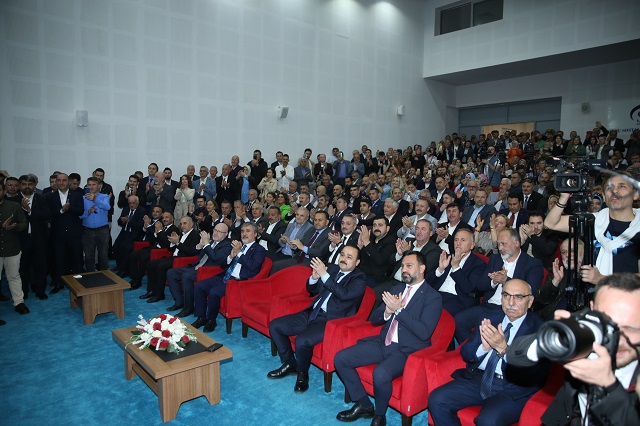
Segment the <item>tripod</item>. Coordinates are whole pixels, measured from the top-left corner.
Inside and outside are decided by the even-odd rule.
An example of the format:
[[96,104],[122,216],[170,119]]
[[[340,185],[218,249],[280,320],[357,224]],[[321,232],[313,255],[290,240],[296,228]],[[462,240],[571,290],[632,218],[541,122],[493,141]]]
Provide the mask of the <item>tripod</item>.
[[578,212],[573,215],[569,218],[569,235],[568,252],[573,255],[569,257],[570,272],[567,278],[567,283],[566,290],[567,294],[569,311],[574,312],[587,307],[590,297],[590,286],[582,281],[578,252],[578,241],[582,236],[584,244],[584,254],[583,265],[593,265],[594,261],[593,250],[593,243],[595,239],[594,230],[594,225],[595,219],[593,214],[582,211],[582,203],[578,202],[575,207]]

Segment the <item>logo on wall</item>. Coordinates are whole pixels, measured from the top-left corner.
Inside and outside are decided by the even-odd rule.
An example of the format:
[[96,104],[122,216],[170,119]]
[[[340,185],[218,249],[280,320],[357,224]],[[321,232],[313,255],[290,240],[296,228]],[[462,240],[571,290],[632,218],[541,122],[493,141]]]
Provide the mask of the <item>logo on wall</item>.
[[632,109],[630,113],[630,117],[636,124],[640,124],[640,105],[638,105]]

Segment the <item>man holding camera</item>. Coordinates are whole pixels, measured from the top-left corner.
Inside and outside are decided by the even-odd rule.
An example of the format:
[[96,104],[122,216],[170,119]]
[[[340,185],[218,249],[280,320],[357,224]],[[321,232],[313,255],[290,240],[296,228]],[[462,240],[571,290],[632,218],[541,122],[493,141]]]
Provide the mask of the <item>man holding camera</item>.
[[489,146],[487,149],[487,158],[481,160],[483,165],[484,174],[489,177],[489,182],[491,186],[499,186],[501,178],[501,165],[498,157],[496,154],[496,146]]
[[[619,340],[615,354],[615,364],[613,364],[609,351],[602,345],[593,342],[593,351],[598,357],[591,356],[567,362],[564,366],[570,375],[541,419],[544,425],[635,425],[640,424],[640,407],[638,403],[638,397],[634,392],[637,377],[640,372],[638,366],[638,346],[640,342],[640,277],[636,274],[623,273],[606,276],[596,287],[595,299],[591,304],[592,309],[608,315],[617,325],[620,331]],[[555,319],[570,318],[569,312],[561,310],[555,313]]]

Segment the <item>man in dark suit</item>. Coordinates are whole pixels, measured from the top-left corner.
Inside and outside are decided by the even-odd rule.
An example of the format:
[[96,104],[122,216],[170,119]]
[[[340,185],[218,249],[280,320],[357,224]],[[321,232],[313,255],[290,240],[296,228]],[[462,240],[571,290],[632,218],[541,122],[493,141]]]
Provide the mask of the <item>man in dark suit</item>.
[[527,282],[532,287],[532,294],[536,295],[542,284],[544,268],[541,261],[530,256],[521,250],[519,234],[517,230],[510,228],[505,228],[498,233],[498,244],[499,252],[490,257],[486,270],[487,274],[477,278],[475,290],[484,292],[483,304],[463,310],[454,316],[456,324],[456,339],[460,343],[470,337],[477,318],[481,316],[500,309],[502,289],[504,283],[512,279],[519,279]]
[[546,269],[551,270],[555,254],[558,248],[559,238],[559,233],[548,229],[544,229],[544,216],[541,212],[534,211],[529,215],[528,224],[523,224],[519,229],[520,238],[522,242],[521,246],[522,251],[537,259],[541,260]]
[[217,187],[216,201],[218,205],[221,205],[222,201],[227,201],[232,202],[237,199],[238,185],[236,179],[230,176],[231,166],[228,164],[224,164],[222,167],[222,174],[216,178],[216,189]]
[[[153,224],[148,226],[145,235],[145,240],[151,244],[148,247],[132,252],[129,258],[129,272],[131,288],[133,290],[141,287],[141,281],[146,273],[148,264],[150,260],[151,249],[164,248],[168,249],[171,243],[168,239],[169,235],[180,232],[179,228],[174,225],[174,218],[172,213],[168,212],[163,212],[160,219]],[[152,296],[151,288],[147,282],[147,292],[139,297],[142,299],[146,299]],[[155,206],[154,212],[162,208]]]
[[226,269],[221,274],[195,283],[195,315],[197,319],[192,325],[196,328],[204,326],[204,332],[213,332],[216,327],[216,320],[220,307],[220,299],[226,294],[226,284],[229,279],[242,280],[252,278],[259,272],[265,257],[266,251],[261,245],[256,243],[257,233],[257,225],[247,222],[242,225],[241,234],[241,241],[234,240],[231,244],[233,248],[222,267]]
[[[82,272],[82,257],[83,253],[82,242],[82,235],[83,229],[80,217],[84,212],[84,202],[81,194],[76,191],[70,190],[68,174],[59,173],[56,179],[57,190],[47,194],[46,198],[51,214],[50,242],[53,249],[55,270],[54,287],[51,292],[55,294],[64,288],[61,277],[70,273],[77,274]],[[71,265],[68,270],[66,264]]]
[[175,302],[167,311],[171,311],[182,309],[176,316],[181,317],[185,317],[194,313],[194,285],[197,275],[197,270],[203,266],[220,266],[224,264],[231,251],[231,242],[227,237],[229,233],[227,225],[223,223],[219,223],[214,227],[212,236],[204,231],[200,231],[200,241],[197,246],[199,261],[183,268],[172,268],[167,273],[167,279],[171,293]]
[[391,259],[396,249],[395,244],[395,235],[390,233],[390,227],[387,218],[383,217],[373,219],[373,227],[371,231],[364,224],[360,228],[360,236],[358,242],[358,246],[361,251],[360,260],[362,270],[366,271],[367,279],[367,286],[374,288],[381,283],[385,281],[393,266]]
[[303,236],[289,241],[289,245],[293,248],[293,255],[291,259],[285,259],[274,262],[270,273],[272,274],[289,266],[300,265],[310,266],[311,259],[316,257],[320,258],[325,249],[329,244],[328,236],[330,232],[328,225],[329,221],[329,215],[325,212],[316,212],[314,218],[313,227],[308,228]]
[[[431,345],[431,336],[436,327],[442,312],[441,297],[435,290],[426,284],[424,277],[426,267],[424,258],[419,252],[408,252],[402,257],[402,284],[383,294],[383,304],[372,313],[370,321],[374,326],[383,325],[379,335],[366,338],[356,344],[337,353],[335,357],[335,367],[351,398],[355,403],[351,409],[338,413],[337,420],[350,422],[362,417],[374,417],[371,425],[386,425],[385,416],[392,391],[392,380],[402,375],[408,356]],[[371,364],[377,364],[373,374],[375,407],[371,402],[355,368]]]
[[508,204],[508,208],[500,210],[499,213],[507,216],[509,221],[508,226],[514,229],[518,230],[522,224],[526,224],[528,221],[529,212],[522,207],[523,197],[522,192],[510,192],[507,199]]
[[148,166],[148,176],[142,178],[139,182],[140,186],[145,190],[145,193],[149,191],[153,187],[153,183],[155,180],[155,176],[159,169],[157,163],[150,163]]
[[443,250],[440,255],[438,268],[427,276],[427,282],[442,295],[443,307],[452,315],[478,304],[478,300],[471,293],[475,288],[475,281],[486,273],[486,263],[471,252],[475,246],[473,231],[462,227],[454,235],[454,253],[450,256]]
[[537,211],[540,207],[547,207],[541,205],[540,202],[544,196],[534,190],[534,182],[531,178],[527,178],[522,182],[523,207],[526,211],[531,212]]
[[465,208],[460,221],[475,229],[477,223],[476,220],[478,216],[483,220],[483,224],[481,228],[475,230],[482,232],[489,230],[490,226],[490,216],[496,213],[495,208],[491,205],[487,204],[488,195],[485,189],[478,189],[474,197],[474,204]]
[[329,233],[328,237],[329,241],[329,245],[325,248],[321,257],[327,259],[327,263],[339,265],[338,264],[340,258],[339,256],[344,246],[348,246],[357,247],[359,236],[359,232],[357,229],[357,219],[355,215],[351,214],[348,214],[343,217],[341,224],[341,231],[334,231]]
[[139,179],[137,175],[134,174],[129,176],[129,178],[124,190],[120,191],[118,197],[117,206],[123,210],[128,204],[128,200],[129,196],[134,195],[138,197],[140,205],[146,208],[146,192],[145,187],[139,184]]
[[336,231],[341,232],[341,226],[342,220],[344,216],[352,213],[352,210],[348,208],[348,200],[345,196],[337,197],[335,201],[336,205],[335,209],[329,206],[329,210],[331,225],[333,230]]
[[429,410],[436,425],[461,425],[456,412],[468,406],[481,406],[482,408],[475,420],[475,425],[510,425],[517,422],[524,406],[528,400],[542,385],[546,377],[547,366],[543,364],[528,368],[516,367],[508,363],[504,356],[508,347],[517,336],[522,336],[536,332],[543,321],[537,316],[526,312],[533,302],[531,287],[524,281],[516,279],[506,282],[501,293],[501,309],[478,318],[474,324],[476,328],[470,340],[461,347],[461,354],[468,367],[455,371],[452,375],[454,380],[432,391],[429,397]]
[[21,197],[20,203],[25,214],[28,224],[27,229],[21,233],[21,244],[20,273],[24,296],[28,296],[30,287],[39,299],[43,300],[48,298],[46,294],[46,279],[48,260],[48,221],[51,216],[49,206],[43,195],[35,193],[37,179],[32,175],[24,175],[20,177]]
[[129,257],[133,251],[134,241],[138,241],[142,240],[144,233],[143,229],[146,210],[140,206],[139,198],[135,195],[128,196],[128,202],[117,221],[118,225],[122,228],[114,244],[114,255],[118,269],[118,275],[123,278],[129,275]]
[[173,258],[178,257],[193,256],[197,254],[196,246],[200,239],[198,234],[194,229],[194,223],[190,216],[185,216],[180,219],[180,227],[181,235],[176,232],[171,233],[167,237],[170,243],[169,250],[172,251],[172,256],[158,259],[150,261],[147,266],[148,287],[151,293],[151,297],[147,299],[147,303],[154,303],[165,299],[164,292],[167,271],[171,269],[173,264]]
[[380,198],[380,192],[378,188],[374,186],[369,190],[368,194],[371,201],[371,212],[375,214],[378,218],[383,215],[383,208],[384,202]]
[[[616,273],[606,277],[598,283],[591,308],[607,315],[617,324],[622,332],[615,353],[615,370],[612,370],[612,361],[607,349],[598,344],[594,344],[594,351],[597,357],[586,357],[565,363],[564,367],[568,373],[565,381],[541,419],[545,425],[568,425],[575,426],[585,424],[587,419],[589,424],[606,425],[640,425],[640,406],[638,402],[638,385],[636,381],[640,370],[637,348],[632,346],[640,341],[640,279],[637,274],[625,273]],[[556,319],[570,317],[569,311],[556,311]],[[587,403],[583,406],[585,398]]]
[[[259,235],[260,244],[267,250],[267,256],[272,257],[280,247],[279,242],[280,238],[286,229],[287,225],[282,219],[282,215],[278,207],[273,206],[269,208],[268,215],[268,225],[263,225]],[[260,224],[258,224],[258,228],[260,231]]]
[[389,198],[385,200],[383,207],[383,214],[387,219],[389,223],[390,228],[389,232],[393,235],[396,235],[398,231],[403,225],[402,221],[402,217],[407,213],[400,210],[399,207],[399,202]]
[[146,197],[150,208],[157,206],[161,206],[164,212],[173,212],[173,205],[175,190],[172,186],[165,181],[165,175],[161,172],[156,172],[155,179],[151,188],[147,193]]
[[435,234],[432,238],[438,245],[449,254],[455,253],[454,240],[454,234],[459,229],[467,229],[472,230],[471,226],[461,220],[460,206],[455,203],[451,203],[447,205],[446,211],[448,222],[444,223],[436,229]]
[[[297,372],[297,378],[294,391],[299,392],[305,392],[308,388],[308,372],[311,362],[314,346],[323,340],[326,322],[333,319],[347,317],[355,314],[362,300],[366,286],[364,273],[356,269],[359,263],[359,249],[347,246],[341,250],[339,266],[332,265],[326,266],[320,259],[316,258],[311,259],[312,274],[307,283],[307,290],[316,296],[311,305],[306,309],[298,313],[288,315],[275,319],[270,324],[270,334],[278,350],[282,364],[279,368],[268,373],[267,378],[278,379]],[[293,352],[289,336],[296,336],[296,353]]]

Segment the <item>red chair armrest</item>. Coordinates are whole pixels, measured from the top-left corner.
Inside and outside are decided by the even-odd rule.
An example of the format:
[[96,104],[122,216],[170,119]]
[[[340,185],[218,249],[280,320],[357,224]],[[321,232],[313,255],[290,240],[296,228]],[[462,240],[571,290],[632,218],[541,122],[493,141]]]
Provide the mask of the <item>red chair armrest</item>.
[[150,244],[149,242],[145,241],[135,241],[134,244],[134,251],[136,250],[140,250],[149,246]]
[[152,249],[150,255],[150,260],[154,260],[166,257],[168,257],[172,256],[172,252],[171,252],[167,249]]
[[215,276],[223,272],[225,270],[224,269],[218,266],[205,266],[198,269],[197,274],[196,282]]
[[464,368],[467,364],[463,361],[458,348],[457,350],[448,352],[442,352],[424,359],[425,367],[429,389],[432,390],[454,379],[449,376],[457,369]]
[[173,268],[178,268],[185,267],[191,264],[191,263],[198,262],[198,256],[187,256],[183,257],[175,257],[173,260]]

